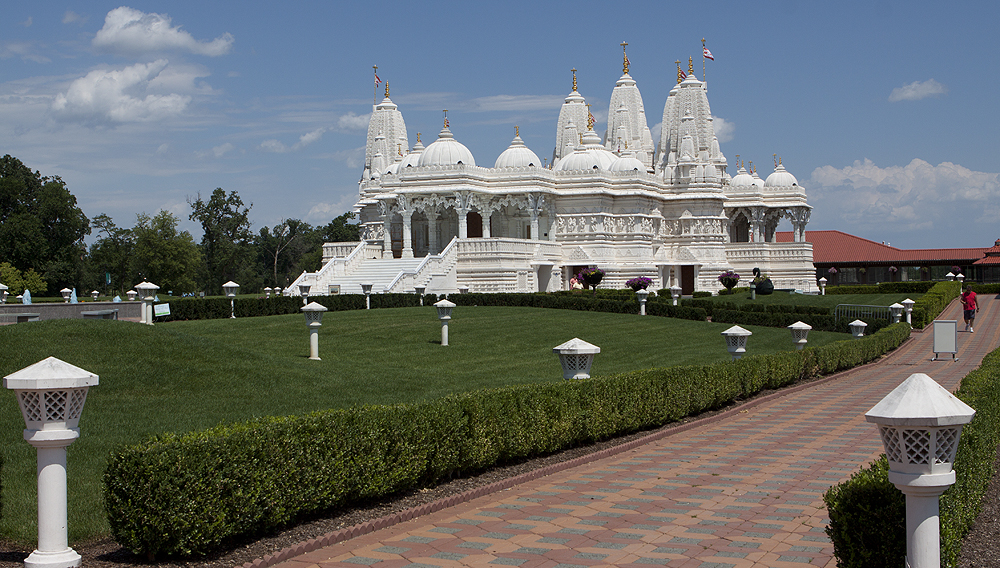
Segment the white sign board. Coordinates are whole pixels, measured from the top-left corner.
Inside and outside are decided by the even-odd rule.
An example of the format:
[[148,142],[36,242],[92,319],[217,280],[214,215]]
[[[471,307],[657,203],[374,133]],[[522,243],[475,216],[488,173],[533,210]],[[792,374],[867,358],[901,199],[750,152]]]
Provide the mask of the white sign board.
[[952,354],[952,359],[957,362],[957,330],[958,324],[957,320],[936,320],[932,322],[933,328],[933,350],[936,356],[931,360],[940,360],[939,354],[948,353]]
[[166,316],[170,315],[169,303],[160,304],[154,305],[154,317]]

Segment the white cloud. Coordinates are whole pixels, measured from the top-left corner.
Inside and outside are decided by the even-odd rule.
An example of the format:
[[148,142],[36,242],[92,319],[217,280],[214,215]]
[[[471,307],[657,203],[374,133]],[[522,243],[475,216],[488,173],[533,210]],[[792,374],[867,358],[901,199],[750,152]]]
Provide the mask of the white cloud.
[[810,202],[840,229],[877,227],[884,232],[929,231],[944,232],[948,226],[961,230],[971,230],[974,223],[992,227],[1000,210],[1000,174],[974,171],[954,163],[944,162],[936,166],[916,158],[905,166],[879,167],[866,158],[842,169],[824,165],[813,171],[808,190]]
[[199,41],[178,26],[172,27],[170,17],[164,14],[146,13],[123,6],[110,11],[106,17],[104,27],[98,31],[92,42],[93,46],[101,50],[126,55],[131,55],[168,50],[176,50],[209,56],[220,56],[229,52],[234,42],[233,35],[226,33],[211,41]]
[[334,203],[317,203],[311,207],[304,220],[310,223],[320,225],[324,225],[328,223],[334,218],[348,211],[353,210],[353,206],[356,200],[356,194],[352,192],[342,194],[338,202]]
[[0,59],[5,59],[17,57],[24,61],[32,61],[38,63],[49,63],[51,60],[37,52],[34,44],[30,42],[24,42],[13,41],[3,43],[0,47]]
[[733,140],[735,133],[735,124],[717,116],[713,116],[713,124],[715,135],[720,143],[724,143]]
[[217,159],[223,156],[234,149],[233,144],[227,142],[221,145],[212,148],[212,152]]
[[367,129],[371,114],[359,115],[349,111],[347,114],[340,116],[337,123],[340,130],[348,131],[359,130],[363,130]]
[[63,24],[67,24],[76,23],[81,25],[87,21],[87,17],[77,14],[71,10],[67,10],[64,14],[62,20],[61,20]]
[[932,78],[923,82],[918,81],[893,89],[888,98],[888,102],[897,102],[905,100],[918,100],[934,96],[938,96],[948,93],[948,88]]
[[262,142],[258,147],[264,151],[278,153],[284,153],[292,151],[296,151],[320,139],[327,130],[325,127],[322,127],[302,135],[296,143],[290,147],[276,139],[269,139]]
[[364,145],[356,148],[335,152],[330,156],[333,161],[338,162],[343,162],[347,168],[352,169],[360,168],[364,163],[365,152],[366,148]]
[[191,100],[190,96],[176,93],[158,94],[148,92],[151,84],[167,67],[169,61],[161,59],[148,64],[136,64],[120,70],[96,70],[74,81],[65,93],[61,93],[56,96],[51,108],[58,118],[87,123],[120,123],[153,121],[183,113]]
[[554,108],[558,109],[564,101],[564,97],[558,96],[510,95],[497,95],[472,99],[468,104],[470,111],[499,111],[532,110],[550,110]]
[[21,25],[25,27],[29,27],[31,26],[33,22],[33,18],[29,16],[26,21],[22,22],[21,21]]

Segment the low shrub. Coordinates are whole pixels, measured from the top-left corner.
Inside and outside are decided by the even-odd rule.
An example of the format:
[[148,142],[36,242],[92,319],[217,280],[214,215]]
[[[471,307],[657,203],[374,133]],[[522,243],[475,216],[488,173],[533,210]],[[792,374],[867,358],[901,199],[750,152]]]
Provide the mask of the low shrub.
[[[977,411],[973,420],[963,428],[954,465],[957,481],[940,498],[941,566],[952,567],[957,565],[962,540],[979,514],[981,501],[995,473],[994,465],[1000,438],[1000,348],[985,357],[980,367],[968,373],[955,395]],[[905,497],[888,479],[888,465],[884,454],[880,459],[857,472],[847,481],[829,489],[824,496],[831,522],[826,532],[832,540],[839,567],[858,568],[872,566],[902,566],[906,551],[905,518]]]
[[[850,333],[847,319],[843,319],[838,322],[833,315],[786,312],[777,312],[757,310],[721,310],[717,309],[713,312],[712,321],[722,323],[731,323],[741,325],[755,325],[769,327],[786,327],[798,321],[802,321],[818,331],[832,331],[844,333]],[[890,324],[889,320],[877,318],[867,318],[862,320],[868,324],[865,334],[869,335]]]
[[712,293],[708,291],[696,291],[692,293],[692,297],[695,298],[700,298],[711,297]]
[[900,324],[863,339],[771,355],[749,356],[735,362],[641,370],[583,381],[514,386],[459,394],[424,403],[383,406],[363,406],[288,417],[271,417],[182,435],[164,434],[142,443],[121,448],[111,454],[103,479],[105,503],[113,537],[127,550],[149,557],[195,557],[277,529],[304,518],[359,501],[379,498],[456,475],[653,427],[726,404],[766,388],[776,388],[819,373],[824,368],[841,368],[865,363],[898,346],[910,334],[907,324]]
[[878,294],[905,293],[925,293],[939,282],[927,281],[908,281],[906,282],[884,282],[872,285],[852,285],[826,286],[826,295]]
[[953,300],[959,296],[962,285],[958,282],[938,282],[925,293],[920,299],[915,302],[911,318],[914,328],[923,328],[934,320],[947,306]]
[[[221,297],[203,298],[173,298],[169,301],[171,314],[160,321],[174,321],[229,318],[233,312],[238,317],[252,317],[300,313],[302,305],[302,298],[298,296],[277,296],[269,298],[253,298],[249,297],[235,298],[231,306],[230,299]],[[309,301],[323,305],[331,311],[339,311],[365,309],[365,296],[360,294],[345,294],[343,295],[309,296]],[[371,294],[371,309],[417,306],[420,302],[420,297],[414,294]],[[435,295],[426,295],[424,304],[436,302]]]

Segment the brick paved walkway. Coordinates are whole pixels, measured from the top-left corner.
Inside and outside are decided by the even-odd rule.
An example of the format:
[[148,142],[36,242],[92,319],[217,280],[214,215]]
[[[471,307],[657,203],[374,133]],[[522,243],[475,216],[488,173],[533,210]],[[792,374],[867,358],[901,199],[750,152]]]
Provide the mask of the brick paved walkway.
[[[832,546],[823,529],[828,521],[821,494],[883,451],[874,427],[864,421],[863,414],[913,372],[925,372],[951,391],[1000,341],[1000,300],[980,296],[981,310],[974,334],[959,332],[959,361],[930,361],[933,332],[915,333],[905,345],[881,361],[790,392],[775,395],[698,423],[695,427],[661,433],[628,450],[378,530],[361,536],[295,556],[276,564],[282,568],[299,568],[370,565],[380,568],[486,566],[554,567],[660,565],[695,568],[836,566]],[[953,302],[940,319],[961,319],[958,302]],[[278,558],[256,562],[271,565]]]

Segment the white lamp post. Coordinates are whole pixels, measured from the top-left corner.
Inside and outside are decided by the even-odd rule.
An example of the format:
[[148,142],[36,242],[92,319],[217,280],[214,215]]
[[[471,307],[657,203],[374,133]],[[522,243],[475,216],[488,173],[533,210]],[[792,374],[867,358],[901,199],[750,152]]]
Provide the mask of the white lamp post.
[[679,286],[675,285],[670,287],[671,295],[673,301],[673,305],[676,306],[678,305],[678,299],[680,298],[682,290]]
[[752,282],[751,282],[749,286],[750,291],[751,295],[751,300],[755,300],[756,298],[756,283]]
[[891,313],[893,323],[900,323],[904,309],[903,305],[899,303],[894,303],[889,306]]
[[98,385],[99,376],[51,357],[3,378],[4,387],[15,391],[26,426],[23,438],[36,449],[37,459],[38,547],[24,561],[25,568],[67,568],[81,566],[81,556],[68,546],[66,448],[80,435],[78,426],[89,387]]
[[364,284],[364,282],[361,286],[366,299],[366,309],[370,309],[370,296],[373,286],[374,285],[370,283]]
[[819,282],[820,289],[821,291],[821,295],[825,295],[825,288],[828,281],[825,277],[821,277],[818,282]]
[[601,352],[599,347],[588,343],[578,338],[574,338],[554,348],[552,352],[559,356],[564,379],[568,380],[575,379],[589,379],[591,366],[595,355]]
[[236,283],[232,281],[228,281],[228,282],[222,285],[224,292],[231,302],[231,319],[235,319],[234,300],[236,293],[240,286]]
[[796,345],[796,350],[802,350],[807,342],[807,338],[809,331],[813,328],[801,321],[798,321],[787,327],[791,332],[793,340]]
[[265,298],[270,298],[271,293],[272,289],[269,287],[265,287],[264,290],[265,294]]
[[322,320],[323,314],[327,311],[326,307],[315,302],[311,302],[301,308],[305,316],[306,323],[309,329],[310,335],[310,360],[320,360],[318,353],[318,331]]
[[956,279],[960,282],[964,282],[965,277],[964,274],[960,273],[956,275]]
[[949,271],[945,276],[948,279],[952,281],[956,280],[955,279],[955,274]]
[[858,319],[848,324],[851,333],[854,338],[859,338],[863,337],[866,328],[868,324]]
[[96,302],[99,295],[99,291],[95,290],[91,292],[92,300],[92,301]]
[[635,292],[640,304],[640,315],[645,317],[646,313],[646,304],[649,295],[649,291],[645,289],[640,289]]
[[423,297],[427,288],[424,286],[415,286],[414,289],[415,293],[420,297],[420,306],[423,306]]
[[439,318],[442,325],[442,341],[441,339],[442,346],[448,346],[448,325],[451,318],[451,312],[456,305],[446,299],[443,299],[433,305],[437,308]]
[[138,293],[134,290],[129,290],[126,294],[128,298],[129,301],[134,301]]
[[5,304],[8,294],[9,287],[1,283],[0,284],[0,304]]
[[746,351],[747,339],[753,334],[748,330],[736,325],[720,333],[725,337],[728,351],[732,356],[733,361],[739,360]]
[[307,284],[301,284],[297,287],[299,287],[300,294],[303,299],[303,305],[306,305],[308,302],[308,297],[311,286]]
[[906,322],[912,325],[912,315],[913,307],[916,302],[911,299],[907,298],[901,302],[905,308],[906,316]]
[[976,412],[925,374],[913,374],[865,414],[866,420],[877,424],[889,465],[888,480],[904,493],[906,501],[907,566],[911,568],[940,568],[940,541],[939,496],[957,480],[953,466],[963,425],[971,421]]
[[459,291],[461,294],[465,294],[469,293],[470,288],[466,285],[463,285],[458,287]]
[[68,288],[65,288],[59,291],[64,299],[64,303],[69,303],[72,292],[72,290]]
[[156,291],[159,287],[149,282],[143,282],[135,286],[135,287],[143,304],[142,309],[142,316],[139,323],[144,323],[149,325],[153,325],[153,309],[152,305],[155,297]]

